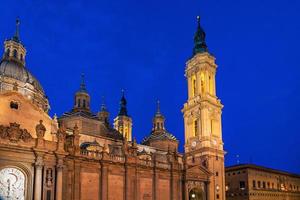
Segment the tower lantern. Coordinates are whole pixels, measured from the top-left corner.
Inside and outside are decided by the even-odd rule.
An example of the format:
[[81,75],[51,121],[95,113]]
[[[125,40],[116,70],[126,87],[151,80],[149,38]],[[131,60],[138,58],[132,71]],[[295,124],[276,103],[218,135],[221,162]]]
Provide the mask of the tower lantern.
[[18,17],[16,20],[16,28],[14,36],[10,39],[5,41],[4,44],[4,49],[3,60],[13,61],[19,64],[24,67],[25,67],[25,62],[26,50],[23,44],[21,43],[20,36],[19,31],[20,33],[20,21]]
[[81,77],[80,89],[76,92],[75,97],[74,106],[73,110],[75,111],[90,112],[90,97],[87,91],[85,83],[84,74],[82,74]]

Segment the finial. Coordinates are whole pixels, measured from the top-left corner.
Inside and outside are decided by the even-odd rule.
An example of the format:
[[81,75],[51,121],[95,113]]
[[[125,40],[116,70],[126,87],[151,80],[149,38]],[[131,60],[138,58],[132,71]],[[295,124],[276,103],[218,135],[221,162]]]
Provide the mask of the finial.
[[194,46],[193,53],[194,55],[198,53],[203,53],[208,51],[207,48],[207,46],[205,40],[206,35],[200,24],[200,16],[197,16],[197,30],[194,36]]
[[107,111],[107,109],[105,103],[105,98],[106,97],[102,96],[102,102],[100,110],[103,111]]
[[18,16],[16,19],[16,28],[14,38],[13,36],[14,41],[19,42],[20,41],[19,32],[20,20]]
[[84,73],[81,74],[81,78],[80,91],[81,91],[85,92],[86,90],[85,82],[84,77],[85,79],[84,74]]
[[161,101],[157,100],[157,109],[156,113],[159,114],[160,114],[160,102]]
[[123,88],[122,90],[122,96],[120,102],[120,107],[119,111],[118,116],[128,116],[127,111],[127,106],[126,108],[127,102],[125,97],[125,93]]

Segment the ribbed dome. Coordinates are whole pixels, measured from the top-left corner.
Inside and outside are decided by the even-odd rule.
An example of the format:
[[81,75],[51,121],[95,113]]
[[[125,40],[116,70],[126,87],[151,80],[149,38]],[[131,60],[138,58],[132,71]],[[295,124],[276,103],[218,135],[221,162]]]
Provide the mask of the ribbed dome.
[[0,62],[0,76],[12,78],[20,81],[26,83],[28,83],[34,86],[34,88],[40,92],[44,95],[44,91],[41,85],[37,79],[24,67],[20,63],[10,60],[3,60],[1,61]]

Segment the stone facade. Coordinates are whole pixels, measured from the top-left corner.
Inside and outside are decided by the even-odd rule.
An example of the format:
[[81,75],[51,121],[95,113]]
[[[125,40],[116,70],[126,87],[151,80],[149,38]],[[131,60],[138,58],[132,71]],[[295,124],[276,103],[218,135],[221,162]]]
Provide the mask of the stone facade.
[[15,35],[12,39],[5,42],[5,50],[3,58],[0,63],[0,78],[1,82],[0,101],[0,169],[0,199],[89,200],[99,199],[104,200],[204,200],[225,199],[224,164],[224,155],[221,128],[221,113],[222,105],[216,96],[215,87],[215,77],[216,69],[215,58],[208,53],[205,41],[205,34],[198,21],[193,58],[188,61],[186,69],[186,76],[188,83],[188,100],[183,109],[185,125],[185,153],[178,153],[178,140],[166,130],[165,119],[158,104],[156,113],[153,118],[153,127],[149,135],[138,145],[132,134],[132,118],[127,114],[126,99],[123,93],[120,103],[120,111],[114,122],[114,128],[109,122],[109,113],[103,103],[99,112],[93,113],[90,108],[91,100],[83,78],[79,90],[75,93],[74,106],[57,119],[48,115],[49,104],[43,89],[36,79],[30,74],[25,65],[25,56],[26,50],[19,39],[19,22],[17,22],[17,30]]
[[229,167],[226,168],[226,199],[229,200],[289,200],[296,200],[300,199],[300,176],[293,174],[281,171],[263,167],[251,164],[246,164],[242,165],[238,165]]

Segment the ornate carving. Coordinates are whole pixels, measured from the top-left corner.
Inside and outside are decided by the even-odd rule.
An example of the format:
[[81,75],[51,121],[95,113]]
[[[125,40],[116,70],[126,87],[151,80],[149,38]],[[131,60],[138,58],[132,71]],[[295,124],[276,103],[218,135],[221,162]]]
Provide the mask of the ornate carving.
[[187,183],[188,191],[189,191],[194,188],[198,188],[203,190],[204,188],[204,182],[196,181],[188,181]]
[[0,137],[3,139],[8,139],[12,142],[19,142],[17,141],[22,140],[25,142],[31,141],[32,137],[29,132],[25,129],[20,129],[20,124],[14,123],[10,123],[10,125],[9,127],[0,125]]
[[46,183],[47,187],[51,187],[53,183],[53,170],[50,168],[49,167],[46,171]]
[[37,138],[42,139],[43,139],[44,135],[45,135],[46,129],[44,125],[43,126],[43,122],[44,121],[40,120],[38,126],[37,124],[35,129],[36,131]]
[[62,125],[58,130],[56,134],[58,141],[64,141],[66,136],[66,131],[64,125]]
[[42,168],[44,165],[44,160],[42,155],[38,155],[36,156],[35,167],[41,169],[42,169]]
[[208,158],[207,157],[203,157],[202,159],[201,157],[201,164],[203,167],[207,169],[208,167]]

